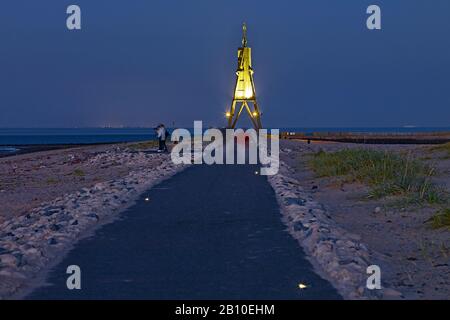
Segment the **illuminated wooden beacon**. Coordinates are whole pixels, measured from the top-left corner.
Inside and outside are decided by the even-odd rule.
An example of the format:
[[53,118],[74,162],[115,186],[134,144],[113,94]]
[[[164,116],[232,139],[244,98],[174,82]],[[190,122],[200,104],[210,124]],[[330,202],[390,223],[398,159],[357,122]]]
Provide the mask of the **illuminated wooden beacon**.
[[261,114],[257,104],[255,87],[254,83],[253,74],[254,73],[251,62],[251,48],[247,47],[247,28],[245,22],[243,25],[243,32],[242,47],[238,49],[238,67],[236,73],[236,81],[233,99],[231,104],[231,108],[226,112],[226,116],[228,119],[228,128],[235,128],[237,122],[242,112],[245,108],[252,122],[255,129],[257,130],[262,128],[261,121]]

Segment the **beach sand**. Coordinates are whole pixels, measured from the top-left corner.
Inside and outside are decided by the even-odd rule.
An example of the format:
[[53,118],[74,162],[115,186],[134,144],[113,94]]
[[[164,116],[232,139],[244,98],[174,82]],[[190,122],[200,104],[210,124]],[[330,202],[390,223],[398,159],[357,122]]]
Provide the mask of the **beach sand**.
[[25,214],[31,209],[41,203],[98,183],[124,177],[132,171],[138,170],[144,167],[155,167],[161,163],[161,159],[144,159],[137,154],[139,143],[122,143],[124,144],[96,145],[37,152],[0,158],[0,200],[2,204],[0,208],[0,223],[9,218]]

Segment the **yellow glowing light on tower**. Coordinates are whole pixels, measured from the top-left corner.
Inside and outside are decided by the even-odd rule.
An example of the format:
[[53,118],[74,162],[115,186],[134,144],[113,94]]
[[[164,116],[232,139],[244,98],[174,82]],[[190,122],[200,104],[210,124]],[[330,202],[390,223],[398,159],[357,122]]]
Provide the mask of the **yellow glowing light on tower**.
[[250,99],[254,96],[253,91],[251,87],[246,87],[245,92],[245,97],[246,99]]
[[[235,92],[235,99],[251,99],[255,97],[255,94],[253,86],[253,81],[252,77],[253,73],[251,62],[251,48],[247,47],[243,47],[238,49],[238,69],[236,73],[237,75],[237,82]],[[245,40],[245,46],[246,44],[246,38]]]
[[242,111],[245,109],[249,115],[255,129],[260,129],[262,128],[259,109],[257,103],[255,87],[253,76],[252,59],[251,48],[247,46],[247,28],[244,22],[243,30],[242,46],[238,50],[238,66],[236,72],[236,83],[232,103],[227,115],[229,128],[235,128],[237,121],[240,116]]
[[226,112],[225,116],[228,118],[231,116],[230,112]]

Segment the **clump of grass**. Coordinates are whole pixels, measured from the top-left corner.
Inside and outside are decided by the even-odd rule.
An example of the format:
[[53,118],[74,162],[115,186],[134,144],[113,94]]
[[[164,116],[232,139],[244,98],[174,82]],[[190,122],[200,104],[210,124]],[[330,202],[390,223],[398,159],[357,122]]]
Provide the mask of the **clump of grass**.
[[85,172],[84,171],[80,169],[76,169],[75,171],[74,169],[73,175],[76,176],[81,177],[85,176]]
[[441,210],[434,216],[431,219],[431,226],[433,229],[448,228],[450,231],[450,209],[446,208],[448,209]]
[[151,141],[148,141],[132,144],[127,147],[133,150],[137,150],[144,149],[153,148],[158,146],[158,141],[154,140],[149,140]]
[[49,184],[56,184],[58,181],[57,180],[53,178],[50,178],[46,180],[46,183]]
[[321,151],[313,155],[309,163],[312,168],[318,176],[322,177],[343,176],[348,180],[364,183],[370,186],[369,198],[382,198],[388,196],[406,196],[412,200],[417,202],[438,203],[444,201],[444,192],[431,182],[431,177],[435,174],[434,170],[417,159],[413,159],[408,155],[404,155],[391,152],[363,149],[345,149],[340,151],[330,153]]

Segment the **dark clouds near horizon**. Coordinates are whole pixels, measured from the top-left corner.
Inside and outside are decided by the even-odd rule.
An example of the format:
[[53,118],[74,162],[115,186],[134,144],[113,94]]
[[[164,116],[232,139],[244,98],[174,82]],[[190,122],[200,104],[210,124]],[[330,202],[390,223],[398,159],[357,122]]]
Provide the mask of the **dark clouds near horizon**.
[[[314,126],[349,126],[353,127],[414,125],[425,126],[450,126],[450,0],[391,0],[387,1],[287,0],[268,1],[260,0],[135,0],[131,1],[97,0],[56,0],[26,1],[4,1],[0,7],[0,127],[60,127],[113,125],[146,126],[161,122],[192,127],[192,120],[203,120],[208,125],[223,125],[225,109],[230,102],[235,79],[236,51],[240,43],[242,21],[248,22],[249,45],[253,48],[256,87],[264,117],[263,124],[271,127]],[[66,29],[66,9],[69,4],[78,4],[82,11],[82,30],[73,32]],[[369,31],[366,27],[366,7],[377,3],[382,9],[382,31]]]

